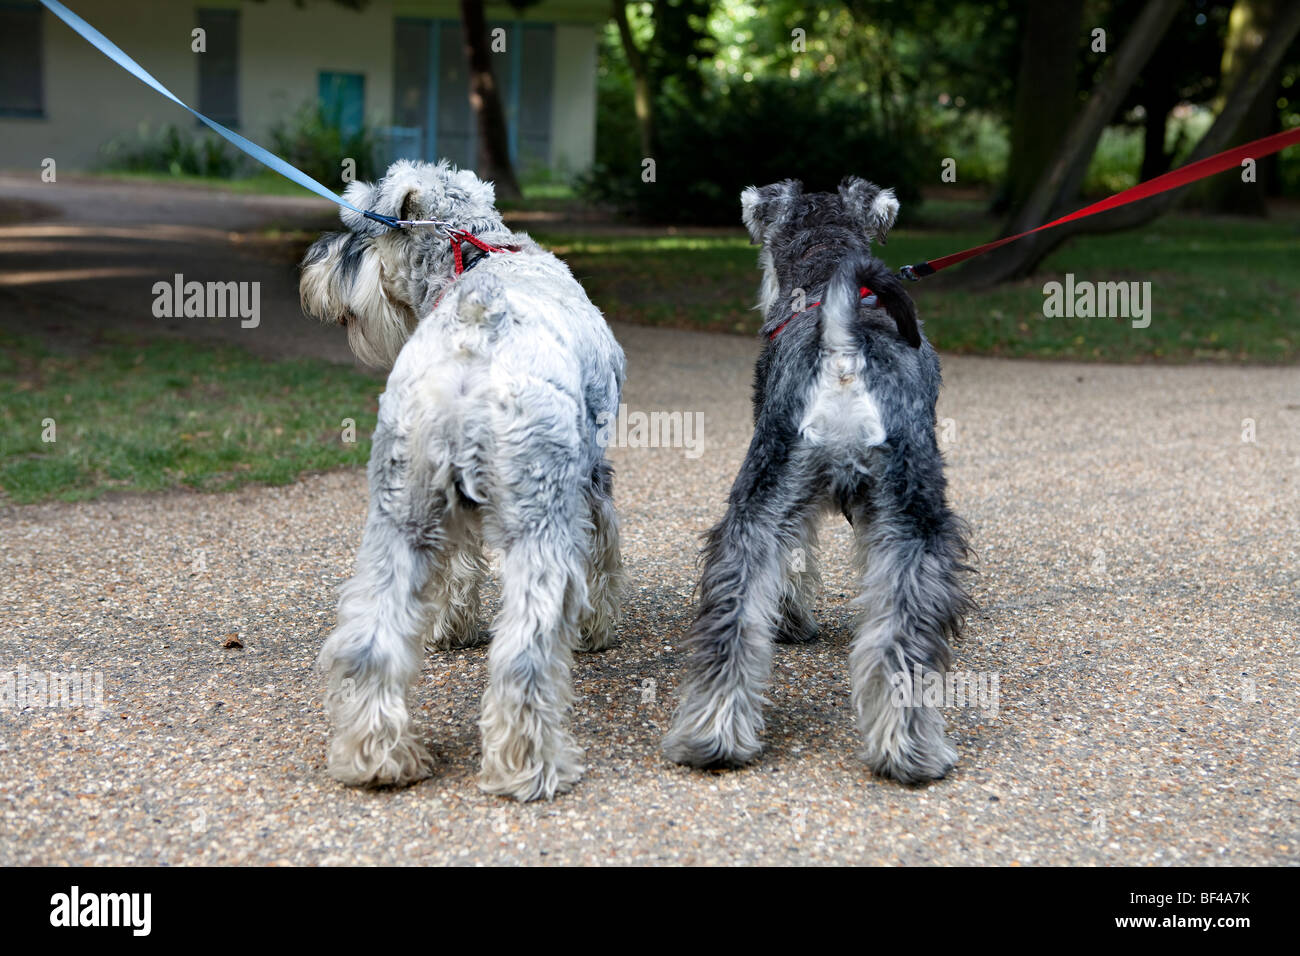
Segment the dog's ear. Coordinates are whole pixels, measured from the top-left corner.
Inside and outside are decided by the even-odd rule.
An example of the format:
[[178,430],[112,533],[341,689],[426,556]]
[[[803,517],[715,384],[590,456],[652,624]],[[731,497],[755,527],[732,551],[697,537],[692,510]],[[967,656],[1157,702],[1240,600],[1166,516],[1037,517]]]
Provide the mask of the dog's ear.
[[[409,161],[403,160],[393,164],[378,185],[359,181],[351,182],[343,193],[344,199],[358,209],[397,219],[420,219],[420,195],[422,186],[416,167]],[[353,232],[373,236],[383,235],[390,228],[344,207],[341,213],[342,222]]]
[[892,189],[883,189],[875,184],[856,176],[845,176],[839,187],[839,195],[846,211],[870,239],[885,245],[887,234],[894,224],[899,208],[899,203]]
[[760,244],[770,236],[790,209],[795,199],[802,194],[802,183],[798,180],[791,179],[762,187],[748,187],[741,193],[742,218],[751,236],[753,244]]

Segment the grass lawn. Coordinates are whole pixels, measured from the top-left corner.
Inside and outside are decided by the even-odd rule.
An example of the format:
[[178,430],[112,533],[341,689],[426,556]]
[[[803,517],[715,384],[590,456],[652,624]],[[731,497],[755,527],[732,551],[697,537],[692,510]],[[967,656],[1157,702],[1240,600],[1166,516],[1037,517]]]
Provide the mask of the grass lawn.
[[[941,351],[1004,356],[1138,362],[1155,360],[1289,362],[1300,358],[1300,216],[1292,214],[1264,221],[1186,216],[1168,216],[1141,230],[1075,239],[1052,255],[1035,278],[977,294],[927,287],[925,280],[912,287],[929,336]],[[756,254],[743,233],[615,235],[598,238],[535,231],[538,238],[564,256],[593,299],[612,318],[647,324],[753,334],[762,323],[752,307],[759,287]],[[879,254],[894,267],[968,248],[990,238],[992,227],[973,203],[926,203],[921,220],[894,231]],[[1044,318],[1044,282],[1062,281],[1068,271],[1078,280],[1151,282],[1151,324],[1145,329],[1133,329],[1128,319]]]
[[[266,361],[234,348],[171,339],[139,341],[109,338],[88,354],[55,354],[28,338],[0,337],[0,500],[23,504],[50,498],[77,500],[96,497],[107,491],[151,491],[180,487],[217,491],[250,482],[281,484],[291,482],[304,472],[365,463],[376,418],[379,382],[350,368],[317,360]],[[355,419],[355,442],[343,441],[344,418]],[[55,442],[44,442],[48,420],[53,418]]]

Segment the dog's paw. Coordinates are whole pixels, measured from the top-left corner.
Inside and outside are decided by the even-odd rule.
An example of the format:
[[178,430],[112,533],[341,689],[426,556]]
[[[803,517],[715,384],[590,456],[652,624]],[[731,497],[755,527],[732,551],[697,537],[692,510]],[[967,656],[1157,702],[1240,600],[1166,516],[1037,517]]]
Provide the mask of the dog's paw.
[[778,627],[775,637],[776,643],[791,644],[804,644],[816,641],[820,635],[820,629],[813,617],[807,613],[799,616],[789,615],[785,616]]
[[673,762],[702,769],[738,769],[751,763],[761,754],[762,746],[755,733],[751,730],[741,733],[718,733],[704,734],[693,732],[676,724],[665,737],[662,747],[664,755]]
[[919,785],[944,778],[954,767],[958,758],[957,752],[945,735],[940,734],[938,738],[908,747],[893,748],[887,751],[868,751],[863,753],[863,758],[874,774],[910,785]]
[[434,759],[426,748],[412,737],[403,737],[394,744],[373,736],[353,738],[335,736],[330,745],[328,767],[330,775],[344,784],[361,787],[403,786],[428,777],[433,773]]
[[593,622],[583,626],[580,630],[578,639],[574,646],[574,651],[587,653],[592,652],[600,652],[606,650],[614,644],[614,628],[612,624],[600,622]]
[[488,644],[491,640],[490,630],[475,623],[471,626],[455,629],[432,629],[425,637],[424,645],[427,652],[441,652],[478,647]]
[[487,793],[512,798],[522,802],[551,799],[559,793],[568,792],[581,779],[585,768],[581,765],[582,753],[576,746],[563,748],[562,752],[552,757],[515,767],[498,755],[485,754],[478,784],[481,790]]

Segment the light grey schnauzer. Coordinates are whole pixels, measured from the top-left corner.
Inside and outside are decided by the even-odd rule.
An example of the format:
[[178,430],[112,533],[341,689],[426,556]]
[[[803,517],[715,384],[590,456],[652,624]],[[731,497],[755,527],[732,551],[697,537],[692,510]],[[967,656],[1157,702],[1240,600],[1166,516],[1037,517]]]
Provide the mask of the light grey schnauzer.
[[938,710],[911,699],[913,669],[942,674],[970,601],[960,582],[967,550],[963,523],[947,508],[942,462],[933,431],[941,371],[936,353],[920,332],[913,304],[898,279],[870,253],[872,239],[883,242],[899,208],[892,191],[849,176],[836,193],[806,194],[795,180],[742,192],[743,220],[760,251],[765,347],[755,370],[753,440],[731,492],[726,516],[707,535],[697,614],[689,639],[689,670],[664,750],[673,761],[699,766],[737,766],[755,759],[761,748],[763,690],[768,678],[773,641],[811,641],[818,631],[807,608],[818,582],[815,559],[816,527],[822,512],[838,510],[850,521],[856,536],[863,613],[849,655],[853,705],[867,763],[877,773],[910,783],[943,777],[957,760]]
[[351,347],[365,362],[393,366],[380,405],[369,468],[370,505],[354,575],[341,591],[337,625],[320,652],[319,664],[328,674],[327,706],[335,726],[327,763],[332,776],[352,785],[404,784],[429,774],[432,760],[411,726],[406,697],[421,668],[422,648],[447,649],[482,643],[477,613],[487,545],[501,557],[501,608],[493,627],[488,683],[481,711],[483,790],[524,800],[553,797],[580,779],[582,754],[569,731],[571,651],[607,647],[617,615],[621,567],[611,474],[596,424],[618,413],[625,357],[600,313],[560,259],[505,226],[494,204],[494,188],[463,169],[399,160],[378,184],[351,183],[344,197],[357,208],[404,220],[441,219],[504,251],[490,254],[461,242],[466,271],[456,276],[452,243],[444,231],[426,226],[393,229],[344,209],[346,231],[323,235],[304,256],[300,287],[305,312],[347,326]]

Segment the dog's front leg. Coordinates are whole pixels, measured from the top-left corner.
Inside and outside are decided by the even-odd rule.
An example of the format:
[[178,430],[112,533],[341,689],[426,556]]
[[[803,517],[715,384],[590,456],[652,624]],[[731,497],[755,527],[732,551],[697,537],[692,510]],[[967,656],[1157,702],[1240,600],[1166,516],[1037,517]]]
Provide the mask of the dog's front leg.
[[581,651],[602,651],[612,644],[616,625],[620,616],[621,596],[624,575],[621,555],[619,526],[612,496],[612,466],[602,459],[597,465],[585,496],[592,526],[591,542],[587,550],[587,575],[589,606],[580,620],[580,638],[577,649]]
[[431,576],[423,594],[428,620],[424,642],[427,650],[443,651],[477,646],[487,642],[489,635],[479,624],[480,586],[488,571],[488,563],[484,554],[477,522],[463,517],[463,525],[453,540],[449,541],[447,557],[443,565],[444,573]]
[[797,529],[797,538],[786,554],[786,585],[781,601],[781,616],[775,639],[778,643],[797,644],[813,642],[819,636],[819,628],[811,612],[821,581],[817,550],[817,535],[818,513],[814,510],[807,515],[803,526]]

